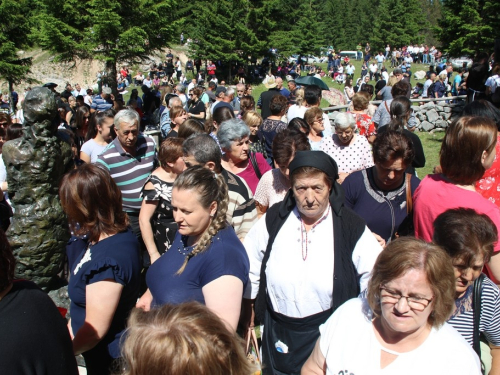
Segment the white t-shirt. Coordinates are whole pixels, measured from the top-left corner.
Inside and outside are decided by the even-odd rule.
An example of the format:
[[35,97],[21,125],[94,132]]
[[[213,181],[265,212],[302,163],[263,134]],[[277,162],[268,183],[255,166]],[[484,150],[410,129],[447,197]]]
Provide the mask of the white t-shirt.
[[357,375],[412,375],[431,374],[440,375],[444,374],[481,375],[479,359],[471,347],[455,329],[446,323],[438,329],[433,328],[425,341],[417,348],[407,353],[396,353],[390,350],[384,350],[393,354],[398,354],[398,358],[383,369],[380,369],[380,358],[383,347],[375,335],[372,320],[372,313],[365,299],[355,298],[348,301],[338,308],[325,324],[320,326],[320,349],[326,360],[327,368],[326,375],[348,374]]
[[[301,234],[301,223],[298,217],[298,212],[296,206],[286,220],[275,239],[266,269],[267,283],[267,290],[274,310],[289,317],[300,318],[308,316],[330,309],[332,305],[334,258],[334,240],[332,231],[333,225],[331,208],[328,216],[307,233],[307,241],[305,234]],[[245,238],[244,243],[250,262],[249,282],[244,293],[244,298],[251,299],[256,298],[259,288],[261,264],[269,237],[264,214],[252,228]],[[366,289],[371,271],[375,261],[382,249],[369,229],[366,226],[364,231],[357,243],[352,254],[352,260],[359,275],[361,275],[360,284],[361,290]],[[303,259],[307,245],[307,259]]]
[[369,69],[372,73],[376,73],[378,71],[378,67],[377,65],[373,63],[373,65],[372,63],[369,67]]
[[89,156],[90,156],[92,164],[96,162],[99,154],[101,154],[103,150],[107,147],[107,145],[103,145],[103,146],[96,143],[94,139],[90,139],[90,140],[84,143],[81,148],[81,152],[83,152]]

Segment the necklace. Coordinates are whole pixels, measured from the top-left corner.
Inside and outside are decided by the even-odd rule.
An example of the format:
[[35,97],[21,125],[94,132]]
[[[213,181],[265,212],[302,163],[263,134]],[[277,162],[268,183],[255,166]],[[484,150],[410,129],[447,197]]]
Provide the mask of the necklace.
[[185,257],[188,257],[196,245],[186,246],[183,244],[187,243],[188,237],[183,235],[182,237],[181,235],[181,244],[178,248],[179,253]]
[[[301,225],[301,252],[303,261],[307,260],[308,252],[308,243],[311,243],[308,239],[308,232],[307,232],[303,221],[302,218],[299,212],[298,217],[299,218]],[[312,225],[311,230],[312,230],[319,224],[324,220],[325,220],[329,213],[330,209],[330,205],[328,205],[328,207],[325,213],[317,222]],[[304,252],[304,241],[305,243],[305,255]],[[305,242],[304,239],[304,232],[305,234]]]

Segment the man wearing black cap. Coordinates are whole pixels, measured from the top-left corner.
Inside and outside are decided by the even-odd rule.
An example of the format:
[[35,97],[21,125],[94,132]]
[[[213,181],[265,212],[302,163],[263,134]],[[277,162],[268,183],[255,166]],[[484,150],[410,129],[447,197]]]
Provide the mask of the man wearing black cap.
[[244,308],[242,314],[242,325],[250,325],[248,317],[254,299],[256,315],[265,327],[262,338],[263,374],[297,374],[312,350],[319,336],[319,328],[338,307],[350,298],[354,298],[367,287],[369,276],[376,259],[382,248],[361,218],[344,205],[344,191],[338,183],[338,169],[335,161],[322,151],[298,151],[289,166],[291,187],[283,201],[272,206],[250,231],[244,242],[250,261],[250,280],[244,294]]

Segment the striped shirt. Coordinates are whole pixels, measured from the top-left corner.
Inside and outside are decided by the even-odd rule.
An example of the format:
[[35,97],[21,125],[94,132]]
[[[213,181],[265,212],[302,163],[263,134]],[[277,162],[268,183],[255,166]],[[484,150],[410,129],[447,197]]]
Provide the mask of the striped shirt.
[[257,221],[258,217],[254,200],[250,189],[244,180],[238,176],[223,169],[221,172],[225,180],[228,187],[228,198],[229,198],[227,214],[226,213],[227,220],[233,227],[238,237],[243,240],[248,232]]
[[103,99],[101,95],[98,95],[94,97],[91,105],[91,109],[93,109],[97,111],[97,112],[101,112],[109,109],[113,106],[113,102]]
[[139,134],[136,145],[136,155],[133,156],[125,151],[117,138],[110,143],[98,157],[97,163],[103,166],[107,169],[121,191],[122,195],[123,210],[132,213],[139,213],[142,203],[141,191],[146,180],[154,169],[157,161],[155,143],[151,137],[147,137]]
[[[481,309],[479,331],[485,335],[489,343],[495,346],[500,346],[500,290],[488,277],[484,277],[483,287],[481,295]],[[463,297],[457,299],[455,303],[457,308],[452,317],[448,322],[472,345],[473,341],[473,308],[472,304],[473,284],[467,290]]]

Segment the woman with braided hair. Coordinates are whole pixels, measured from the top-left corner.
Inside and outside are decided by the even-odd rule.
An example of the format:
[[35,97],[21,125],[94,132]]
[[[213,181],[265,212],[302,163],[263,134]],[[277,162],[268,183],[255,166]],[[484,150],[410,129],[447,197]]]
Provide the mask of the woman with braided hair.
[[178,231],[171,247],[149,268],[146,279],[149,289],[140,299],[136,306],[145,310],[166,304],[177,304],[188,301],[197,301],[204,304],[222,319],[229,328],[235,331],[239,320],[243,291],[248,279],[249,261],[245,249],[232,228],[226,221],[226,213],[228,205],[228,188],[222,175],[218,175],[206,168],[199,166],[192,166],[177,177],[173,186],[171,202],[175,221],[178,225]]

